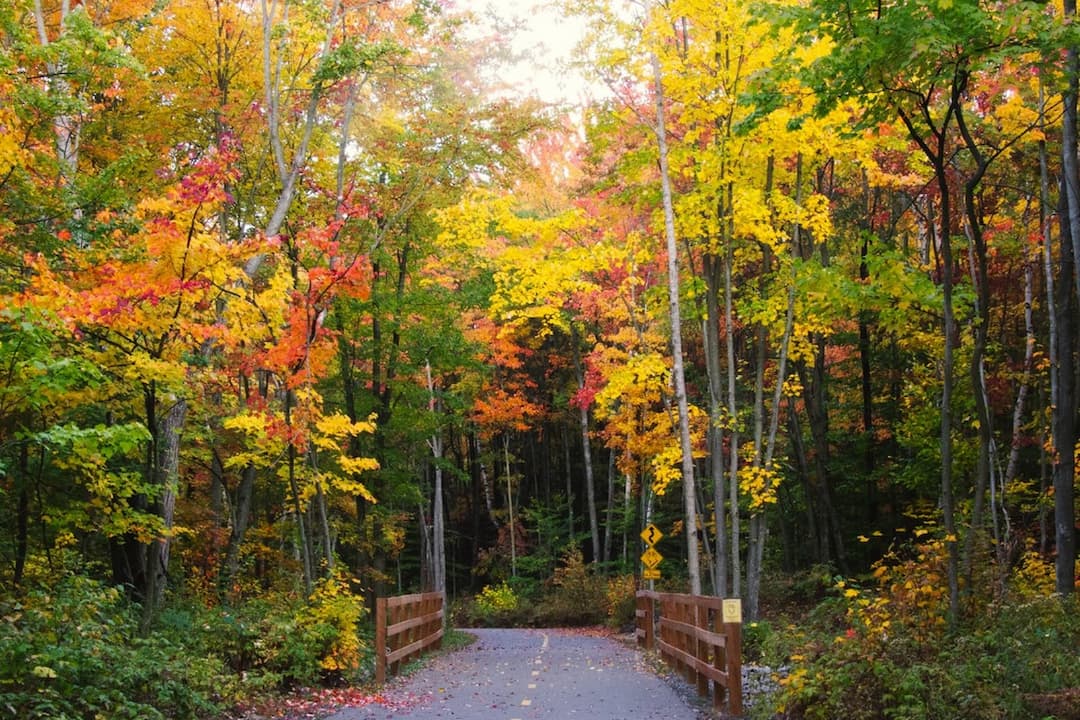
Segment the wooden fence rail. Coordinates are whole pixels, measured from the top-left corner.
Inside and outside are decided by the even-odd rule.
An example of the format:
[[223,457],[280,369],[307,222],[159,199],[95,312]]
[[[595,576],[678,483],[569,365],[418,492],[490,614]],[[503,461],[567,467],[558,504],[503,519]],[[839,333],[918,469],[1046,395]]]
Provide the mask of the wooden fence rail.
[[386,681],[388,669],[391,675],[396,675],[402,666],[431,648],[437,649],[441,646],[444,630],[444,615],[445,599],[442,593],[425,593],[376,599],[376,682],[381,684]]
[[726,702],[728,714],[738,717],[742,715],[741,658],[741,622],[724,622],[723,598],[656,592],[643,590],[637,592],[636,629],[638,644],[650,650],[658,650],[666,663],[696,686],[699,695],[707,697],[712,683],[713,706],[719,710]]

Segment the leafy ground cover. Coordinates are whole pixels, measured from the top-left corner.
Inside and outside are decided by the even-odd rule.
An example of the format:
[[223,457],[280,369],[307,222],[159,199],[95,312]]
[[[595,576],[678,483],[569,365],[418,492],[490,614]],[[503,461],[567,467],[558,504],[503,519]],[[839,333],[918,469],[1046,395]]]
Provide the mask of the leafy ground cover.
[[1080,717],[1080,663],[1076,663],[1080,639],[1080,608],[1075,599],[1063,600],[1052,593],[1053,566],[1035,556],[1025,557],[1009,579],[1008,592],[993,598],[966,594],[964,614],[950,626],[942,574],[944,570],[944,545],[932,539],[886,556],[867,577],[856,580],[817,573],[776,585],[776,597],[785,598],[766,619],[747,626],[744,640],[747,657],[774,668],[775,692],[754,707],[756,719],[817,720],[840,717],[856,720],[1029,720],[1033,718],[1071,720]]

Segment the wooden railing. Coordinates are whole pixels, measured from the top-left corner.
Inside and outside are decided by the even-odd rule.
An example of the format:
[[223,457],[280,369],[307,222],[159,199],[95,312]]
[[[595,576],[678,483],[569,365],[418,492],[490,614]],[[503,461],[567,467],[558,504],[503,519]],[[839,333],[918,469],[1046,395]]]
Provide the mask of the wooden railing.
[[[741,660],[741,621],[724,622],[723,598],[643,591],[637,592],[636,629],[638,644],[650,650],[658,650],[666,663],[696,686],[699,695],[707,697],[712,683],[713,706],[719,709],[726,703],[728,714],[738,717],[742,715]],[[729,601],[729,617],[732,608]]]
[[445,601],[442,593],[425,593],[376,599],[376,680],[380,685],[386,681],[388,670],[391,675],[396,675],[402,665],[421,655],[425,650],[440,648],[444,631],[444,611]]

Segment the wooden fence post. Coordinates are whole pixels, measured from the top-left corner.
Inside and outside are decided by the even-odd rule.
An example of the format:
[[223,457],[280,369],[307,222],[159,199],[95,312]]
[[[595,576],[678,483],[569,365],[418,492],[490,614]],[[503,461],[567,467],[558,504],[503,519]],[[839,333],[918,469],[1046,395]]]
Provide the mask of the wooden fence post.
[[376,682],[381,685],[386,682],[387,666],[387,598],[376,598]]
[[724,622],[725,637],[725,655],[728,679],[728,697],[729,711],[732,715],[741,716],[743,712],[742,702],[741,653],[741,635],[742,625],[741,621]]

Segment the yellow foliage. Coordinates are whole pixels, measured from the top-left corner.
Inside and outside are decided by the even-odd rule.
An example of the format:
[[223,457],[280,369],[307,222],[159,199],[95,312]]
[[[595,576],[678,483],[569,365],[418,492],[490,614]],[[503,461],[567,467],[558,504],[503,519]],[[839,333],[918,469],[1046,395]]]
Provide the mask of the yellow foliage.
[[1056,571],[1055,564],[1045,558],[1039,553],[1029,547],[1012,573],[1010,588],[1023,599],[1035,599],[1053,596],[1056,590]]
[[629,401],[636,404],[658,402],[669,385],[669,370],[667,360],[656,352],[628,357],[623,364],[616,365],[603,388],[597,394],[595,400],[597,417],[602,420],[610,419],[614,412]]
[[773,468],[769,468],[751,465],[747,465],[738,470],[739,489],[743,496],[748,498],[749,508],[752,514],[760,513],[767,505],[778,503],[778,488],[780,476]]
[[301,624],[330,626],[334,631],[327,649],[321,661],[322,669],[347,671],[356,669],[359,665],[362,646],[357,630],[359,622],[365,610],[362,596],[355,594],[350,590],[347,579],[338,573],[318,582],[300,619]]
[[[20,121],[10,105],[6,106],[0,104],[0,177],[6,176],[13,168],[25,165],[28,159],[28,155],[24,148],[18,143],[18,139],[22,134],[20,127]],[[0,97],[4,97],[2,85],[0,86]]]
[[650,462],[653,474],[652,489],[655,494],[659,496],[665,495],[669,486],[673,483],[681,479],[682,474],[681,467],[682,453],[679,447],[675,445],[666,448],[660,453],[652,458]]

